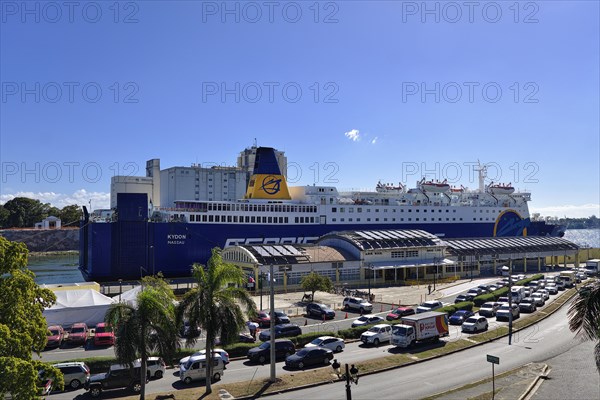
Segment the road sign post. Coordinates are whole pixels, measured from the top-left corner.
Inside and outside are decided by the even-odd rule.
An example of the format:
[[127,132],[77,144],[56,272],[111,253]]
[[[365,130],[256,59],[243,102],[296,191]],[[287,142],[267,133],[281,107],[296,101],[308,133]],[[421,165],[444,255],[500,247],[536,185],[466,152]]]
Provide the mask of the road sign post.
[[491,363],[492,365],[492,378],[493,385],[492,396],[492,400],[494,400],[495,396],[495,381],[494,366],[495,364],[499,364],[499,357],[490,355],[486,355],[487,359],[487,361]]

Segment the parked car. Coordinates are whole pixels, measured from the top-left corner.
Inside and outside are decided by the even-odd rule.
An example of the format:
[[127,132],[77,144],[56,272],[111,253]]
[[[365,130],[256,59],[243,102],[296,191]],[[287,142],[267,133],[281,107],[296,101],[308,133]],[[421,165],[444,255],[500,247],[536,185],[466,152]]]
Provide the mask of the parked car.
[[550,282],[546,284],[545,289],[546,290],[550,293],[548,294],[557,294],[558,292],[558,288],[555,282]]
[[522,312],[526,312],[531,313],[536,311],[537,309],[534,298],[529,297],[525,297],[527,298],[522,299],[520,303],[519,304],[519,311]]
[[343,301],[343,308],[346,310],[350,310],[359,311],[362,313],[367,313],[372,311],[373,305],[365,300],[355,297],[345,297]]
[[399,320],[401,317],[415,314],[415,310],[413,308],[409,307],[399,307],[387,314],[386,319],[386,320],[390,321],[395,320]]
[[485,294],[490,292],[490,288],[488,287],[491,285],[479,285],[478,288],[482,290],[482,293],[480,294]]
[[183,324],[180,328],[179,335],[184,338],[192,338],[199,337],[201,333],[201,330],[199,326],[191,327],[189,321],[185,320]]
[[508,303],[509,301],[507,296],[502,296],[500,297],[499,297],[497,301],[500,303]]
[[[193,380],[206,380],[207,376],[207,364],[206,355],[201,355],[189,359],[187,363],[179,365],[179,379],[186,384],[190,384]],[[211,380],[217,381],[220,380],[224,372],[225,367],[223,361],[220,356],[215,354],[213,355],[212,364]]]
[[545,300],[543,296],[543,294],[536,292],[532,294],[531,297],[535,302],[536,306],[540,306],[540,307],[545,305]]
[[37,384],[38,392],[42,398],[45,398],[45,396],[49,396],[51,393],[53,387],[53,383],[52,379],[46,378],[44,376],[44,370],[42,370],[38,372],[38,380]]
[[56,347],[60,347],[62,345],[64,337],[64,331],[62,326],[58,325],[48,326],[46,348]]
[[[275,331],[275,338],[288,337],[293,337],[302,334],[301,328],[295,324],[282,324],[278,325],[275,325],[274,329]],[[270,339],[270,330],[264,330],[260,332],[259,339],[262,341],[266,341]]]
[[469,293],[465,294],[462,294],[457,296],[455,299],[454,303],[456,304],[462,302],[468,301],[472,301],[473,300],[475,296],[473,294]]
[[443,306],[442,302],[434,300],[430,300],[432,301],[426,301],[416,308],[416,313],[421,313],[431,311],[433,311],[442,307],[444,307]]
[[323,319],[323,317],[330,319],[333,319],[335,316],[335,311],[323,304],[317,303],[309,303],[306,307],[306,312],[308,316],[315,316],[320,319]]
[[89,379],[90,375],[90,370],[88,366],[83,362],[65,362],[63,363],[53,364],[53,366],[59,369],[63,374],[64,378],[65,388],[67,386],[74,390],[78,389]]
[[[147,375],[148,379],[152,378],[159,379],[163,377],[166,370],[166,364],[162,358],[158,357],[148,357],[147,362]],[[141,364],[141,359],[139,359],[134,362],[140,362]]]
[[259,311],[256,316],[253,320],[254,322],[258,323],[261,328],[270,327],[270,317],[269,312],[263,311]]
[[378,347],[381,342],[389,342],[391,339],[392,328],[391,325],[385,324],[379,324],[372,327],[367,331],[363,333],[360,338],[364,344],[373,344]]
[[539,290],[535,292],[541,294],[545,301],[549,299],[549,292],[545,289],[537,289]]
[[494,291],[499,289],[500,288],[499,286],[495,284],[492,284],[488,286],[488,292],[490,293]]
[[506,282],[502,280],[500,281],[495,282],[495,285],[498,287],[496,288],[501,288],[506,286],[507,284],[507,282]]
[[385,318],[378,316],[368,314],[370,315],[364,315],[353,321],[352,325],[350,325],[354,328],[355,327],[369,325],[379,323],[385,320],[383,319]]
[[282,311],[275,310],[274,312],[275,316],[275,323],[278,324],[284,324],[289,323],[291,322],[289,316]]
[[474,315],[475,314],[471,311],[467,310],[459,310],[452,314],[449,318],[449,323],[453,325],[462,325],[463,322],[468,318]]
[[322,336],[315,339],[309,343],[304,346],[305,348],[322,347],[329,349],[335,352],[341,352],[345,348],[345,344],[343,339],[335,337],[327,336]]
[[[511,310],[508,303],[503,303],[497,311],[496,316],[497,321],[504,320],[508,321]],[[520,317],[520,313],[519,306],[516,304],[512,304],[512,312],[513,320],[518,318]]]
[[[260,346],[249,349],[247,356],[251,362],[258,362],[262,364],[270,360],[270,342],[263,342]],[[275,351],[276,359],[286,357],[295,353],[295,347],[292,341],[288,339],[275,339]]]
[[85,323],[74,323],[69,330],[67,338],[67,343],[72,344],[85,344],[88,338],[89,333],[89,329]]
[[534,291],[531,287],[523,287],[524,297],[530,297],[531,295]]
[[481,290],[475,289],[470,289],[467,293],[466,295],[471,297],[472,298],[479,296],[481,293],[482,295]]
[[497,309],[498,309],[501,303],[495,302],[487,302],[483,304],[482,304],[479,310],[479,315],[486,317],[495,317]]
[[462,332],[473,332],[484,331],[488,329],[488,322],[486,318],[481,316],[471,316],[465,320],[461,327]]
[[325,348],[318,347],[314,348],[305,348],[300,350],[296,353],[287,357],[285,363],[287,367],[292,368],[297,368],[302,369],[306,366],[311,365],[328,365],[333,358],[333,352]]
[[111,346],[115,344],[115,336],[112,327],[106,323],[102,322],[97,324],[94,333],[94,346],[100,346],[104,345]]
[[[215,348],[214,350],[213,348],[213,355],[216,354],[220,356],[223,361],[225,365],[229,363],[230,362],[229,355],[225,350],[219,348]],[[206,354],[206,350],[204,349],[194,353],[190,356],[181,358],[178,364],[184,364],[189,361],[190,357],[205,356]]]
[[134,368],[119,364],[114,364],[109,367],[109,371],[105,373],[93,375],[85,382],[84,387],[90,393],[91,397],[96,398],[100,396],[103,390],[128,388],[135,393],[139,393],[141,391],[140,366],[134,364]]

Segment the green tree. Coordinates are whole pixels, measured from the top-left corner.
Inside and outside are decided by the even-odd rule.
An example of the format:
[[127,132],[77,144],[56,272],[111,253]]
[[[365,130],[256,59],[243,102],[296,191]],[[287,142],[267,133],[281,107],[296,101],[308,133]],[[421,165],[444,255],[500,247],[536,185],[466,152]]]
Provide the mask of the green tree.
[[82,213],[81,207],[75,204],[76,205],[69,205],[62,208],[59,212],[57,216],[61,219],[62,226],[78,226]]
[[577,333],[577,335],[586,340],[592,340],[597,342],[594,350],[596,365],[600,373],[600,281],[595,280],[582,286],[578,291],[568,311],[569,324],[570,330]]
[[10,211],[6,209],[3,205],[0,205],[0,228],[4,228],[8,227],[8,219],[10,215]]
[[311,293],[314,301],[314,295],[316,291],[331,291],[333,288],[333,284],[330,278],[326,276],[323,276],[315,272],[311,272],[311,273],[302,277],[301,282],[301,286],[304,290],[312,292]]
[[[192,274],[198,286],[185,294],[178,307],[177,315],[178,327],[182,323],[184,318],[188,318],[190,326],[201,326],[206,332],[206,350],[207,358],[212,352],[218,335],[223,345],[233,342],[245,324],[246,319],[243,312],[242,306],[250,317],[254,316],[256,309],[256,305],[248,293],[243,287],[246,280],[246,276],[240,267],[226,263],[222,259],[220,248],[212,248],[212,257],[208,260],[207,267],[194,263]],[[206,395],[211,393],[212,363],[207,361]],[[192,345],[196,343],[196,338],[189,338],[186,345]]]
[[11,242],[0,236],[0,398],[4,398],[4,394],[11,393],[16,399],[31,399],[37,397],[38,372],[43,370],[45,377],[53,379],[53,389],[62,389],[64,385],[63,373],[49,365],[32,359],[32,349],[39,355],[46,345],[47,329],[46,321],[42,314],[44,308],[51,306],[56,300],[54,293],[47,289],[40,288],[34,281],[34,274],[26,268],[28,252],[27,247],[21,243]]
[[17,197],[4,203],[4,207],[9,213],[7,221],[9,227],[33,227],[35,223],[40,221],[48,216],[48,213],[51,208],[50,204],[44,204],[37,200],[24,197]]
[[106,314],[105,321],[115,327],[115,352],[117,360],[121,363],[132,367],[135,359],[141,359],[141,377],[140,399],[144,399],[147,370],[147,359],[154,350],[165,359],[171,359],[177,347],[177,334],[175,322],[175,307],[173,303],[174,295],[169,285],[160,277],[144,277],[142,281],[142,289],[136,298],[137,302],[135,306],[123,303],[118,303],[111,306]]

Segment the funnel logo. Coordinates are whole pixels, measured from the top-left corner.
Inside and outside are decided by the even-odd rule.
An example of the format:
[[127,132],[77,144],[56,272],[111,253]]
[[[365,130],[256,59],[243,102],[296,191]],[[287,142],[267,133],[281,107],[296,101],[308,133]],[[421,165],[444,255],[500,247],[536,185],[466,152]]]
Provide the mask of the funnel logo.
[[523,219],[515,210],[506,210],[497,217],[494,228],[493,236],[503,237],[510,236],[527,236],[527,228],[530,223],[530,218]]
[[261,189],[265,192],[270,195],[274,195],[281,191],[281,183],[282,179],[281,178],[277,178],[273,175],[269,175],[264,178],[261,185]]

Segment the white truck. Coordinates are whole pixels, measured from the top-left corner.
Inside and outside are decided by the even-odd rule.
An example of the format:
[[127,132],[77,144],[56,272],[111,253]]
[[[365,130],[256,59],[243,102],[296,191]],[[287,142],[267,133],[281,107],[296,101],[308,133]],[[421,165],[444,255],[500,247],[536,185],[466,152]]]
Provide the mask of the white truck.
[[576,277],[576,272],[574,271],[562,271],[561,273],[560,271],[559,279],[561,279],[564,283],[566,288],[570,288],[574,287],[577,278]]
[[511,288],[512,302],[514,304],[519,304],[522,299],[526,297],[525,291],[525,287],[523,286],[512,286]]
[[448,317],[446,313],[431,311],[401,318],[401,323],[393,326],[391,343],[396,346],[404,348],[411,347],[417,343],[428,341],[437,341],[441,337],[448,335]]

